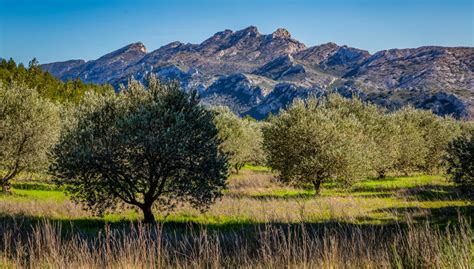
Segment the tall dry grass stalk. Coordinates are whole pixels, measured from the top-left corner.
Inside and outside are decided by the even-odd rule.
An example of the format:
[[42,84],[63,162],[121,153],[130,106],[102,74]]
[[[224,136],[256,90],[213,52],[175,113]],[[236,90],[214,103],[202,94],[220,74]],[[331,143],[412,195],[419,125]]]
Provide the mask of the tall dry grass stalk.
[[418,225],[412,224],[388,227],[378,226],[358,226],[346,224],[320,225],[297,224],[291,225],[264,224],[231,231],[218,231],[192,227],[176,230],[164,229],[160,226],[149,227],[136,224],[116,229],[105,228],[93,236],[64,230],[59,224],[46,221],[31,226],[28,232],[12,223],[3,222],[0,226],[2,236],[0,256],[0,267],[23,268],[231,268],[244,268],[471,268],[473,261],[473,235],[471,225],[462,219],[458,225],[439,228],[428,225]]

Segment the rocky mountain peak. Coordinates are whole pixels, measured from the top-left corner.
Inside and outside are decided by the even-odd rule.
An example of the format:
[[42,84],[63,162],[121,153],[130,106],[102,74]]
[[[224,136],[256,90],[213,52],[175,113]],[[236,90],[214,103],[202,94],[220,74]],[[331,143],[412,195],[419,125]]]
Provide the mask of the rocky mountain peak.
[[94,61],[105,60],[107,60],[121,58],[127,58],[129,57],[136,58],[144,56],[147,52],[147,50],[143,43],[139,42],[137,42],[128,45],[124,47],[112,52],[105,55]]
[[291,37],[291,35],[289,31],[283,28],[279,28],[274,32],[272,33],[272,37],[275,38],[290,39]]
[[260,34],[257,27],[255,26],[250,26],[242,30],[238,31],[239,32],[245,33],[248,34],[253,34],[260,35]]
[[209,39],[213,39],[213,40],[226,38],[233,34],[234,32],[232,30],[226,29],[226,30],[219,32],[218,32],[212,37]]
[[160,49],[173,49],[181,46],[184,45],[184,44],[178,41],[173,41],[175,42],[172,42],[166,45],[161,47]]
[[132,51],[136,51],[144,53],[147,53],[147,49],[143,43],[141,42],[136,42],[131,44],[126,47],[128,51],[129,50]]

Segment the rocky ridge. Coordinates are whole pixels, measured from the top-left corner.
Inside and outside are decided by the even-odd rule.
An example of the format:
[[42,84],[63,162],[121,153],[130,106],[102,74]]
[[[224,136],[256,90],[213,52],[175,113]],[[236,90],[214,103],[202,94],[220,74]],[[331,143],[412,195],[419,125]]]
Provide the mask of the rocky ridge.
[[184,90],[198,89],[204,103],[215,105],[226,105],[241,115],[249,114],[257,118],[263,118],[269,113],[277,113],[279,109],[289,105],[294,98],[303,98],[335,91],[349,97],[355,94],[366,100],[391,108],[396,108],[409,104],[419,108],[430,109],[441,115],[452,115],[458,118],[474,118],[474,47],[458,47],[454,48],[431,46],[409,49],[393,49],[376,52],[372,55],[364,50],[330,43],[309,47],[293,38],[287,29],[280,28],[271,34],[261,34],[256,27],[251,26],[239,31],[224,30],[215,34],[200,44],[186,44],[176,41],[150,52],[145,47],[141,42],[134,43],[91,61],[73,60],[42,65],[43,69],[63,80],[79,78],[86,82],[101,83],[111,83],[117,90],[120,84],[126,84],[129,78],[142,80],[151,73],[158,75],[162,80],[179,80]]

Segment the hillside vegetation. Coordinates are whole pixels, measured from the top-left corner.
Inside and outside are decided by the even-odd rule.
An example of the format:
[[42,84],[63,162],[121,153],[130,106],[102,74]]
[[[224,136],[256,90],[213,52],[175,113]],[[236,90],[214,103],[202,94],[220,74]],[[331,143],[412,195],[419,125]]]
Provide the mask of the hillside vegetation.
[[43,97],[53,101],[78,103],[86,91],[94,91],[99,93],[103,93],[113,91],[113,88],[109,85],[98,85],[90,83],[84,83],[78,78],[65,81],[64,82],[58,79],[49,73],[42,70],[39,65],[38,60],[33,59],[26,68],[22,63],[17,65],[13,59],[7,60],[1,58],[0,65],[0,81],[5,85],[9,85],[13,83],[19,84],[23,84],[28,88],[34,89]]

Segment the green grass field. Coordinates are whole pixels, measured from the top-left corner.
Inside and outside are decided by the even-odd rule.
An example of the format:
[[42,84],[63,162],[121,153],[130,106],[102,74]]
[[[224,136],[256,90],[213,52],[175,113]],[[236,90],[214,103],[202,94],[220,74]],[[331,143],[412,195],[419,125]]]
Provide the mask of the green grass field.
[[[459,214],[466,216],[474,215],[473,203],[459,193],[453,185],[440,176],[389,177],[383,180],[369,179],[357,183],[349,187],[344,187],[330,182],[324,184],[320,196],[315,198],[313,189],[284,186],[278,183],[266,167],[246,166],[239,175],[231,175],[225,195],[205,212],[201,212],[183,204],[171,212],[154,212],[160,222],[181,223],[192,223],[222,227],[243,224],[275,222],[282,223],[295,223],[302,222],[321,223],[331,221],[359,224],[381,224],[406,221],[407,217],[444,224],[455,220]],[[110,223],[135,221],[141,219],[141,212],[126,207],[114,212],[109,212],[101,217],[96,216],[72,202],[64,192],[43,177],[38,180],[31,178],[27,181],[20,179],[13,183],[13,195],[0,195],[0,214],[7,218],[17,216],[76,222],[82,224],[90,220],[92,224]]]

